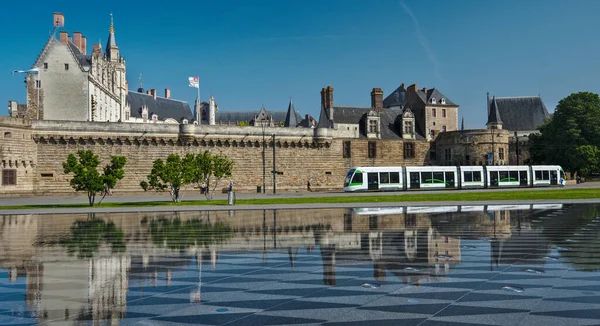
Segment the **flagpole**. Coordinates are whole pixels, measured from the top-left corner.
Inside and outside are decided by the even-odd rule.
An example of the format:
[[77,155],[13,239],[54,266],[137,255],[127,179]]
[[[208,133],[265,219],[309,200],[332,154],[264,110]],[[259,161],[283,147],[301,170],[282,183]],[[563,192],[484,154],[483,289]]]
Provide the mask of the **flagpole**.
[[200,84],[199,75],[198,78],[198,85],[197,89],[198,94],[199,110],[200,112],[198,114],[199,116],[197,117],[198,121],[198,125],[201,125],[202,111],[202,106],[200,98]]

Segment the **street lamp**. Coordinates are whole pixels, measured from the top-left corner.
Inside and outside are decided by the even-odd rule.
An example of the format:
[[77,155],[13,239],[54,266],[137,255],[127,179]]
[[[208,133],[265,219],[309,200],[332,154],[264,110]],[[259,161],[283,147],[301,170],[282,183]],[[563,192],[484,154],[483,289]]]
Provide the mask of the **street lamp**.
[[265,152],[265,128],[264,121],[261,121],[262,133],[262,161],[263,169],[262,188],[262,192],[265,193],[266,183],[266,171]]

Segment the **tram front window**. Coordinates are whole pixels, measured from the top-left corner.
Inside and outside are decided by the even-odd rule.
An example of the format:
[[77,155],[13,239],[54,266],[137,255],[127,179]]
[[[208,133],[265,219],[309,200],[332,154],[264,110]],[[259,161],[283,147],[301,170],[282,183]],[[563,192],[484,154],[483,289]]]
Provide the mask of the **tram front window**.
[[355,169],[351,169],[347,174],[345,179],[344,186],[345,187],[347,187],[350,183],[352,177],[355,171]]

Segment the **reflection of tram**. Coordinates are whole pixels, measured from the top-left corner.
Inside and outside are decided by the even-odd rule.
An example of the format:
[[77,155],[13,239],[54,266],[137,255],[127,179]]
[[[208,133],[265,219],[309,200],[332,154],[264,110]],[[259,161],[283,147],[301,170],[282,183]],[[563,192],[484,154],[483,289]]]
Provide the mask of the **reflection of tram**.
[[493,188],[554,186],[559,185],[559,179],[565,177],[564,172],[559,165],[540,165],[526,166],[434,166],[380,167],[356,167],[349,169],[344,184],[344,190],[348,192],[359,191],[390,191],[420,189],[470,189]]

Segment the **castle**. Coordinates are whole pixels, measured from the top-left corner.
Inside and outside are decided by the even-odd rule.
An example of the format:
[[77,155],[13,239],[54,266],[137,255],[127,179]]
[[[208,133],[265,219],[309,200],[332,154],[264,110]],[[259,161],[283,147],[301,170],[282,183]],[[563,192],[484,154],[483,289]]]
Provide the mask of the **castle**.
[[[353,166],[488,164],[510,164],[511,135],[501,124],[521,117],[510,114],[520,107],[519,100],[488,100],[488,129],[458,130],[458,106],[437,89],[419,88],[415,83],[407,87],[402,84],[385,98],[382,88],[372,88],[370,107],[342,107],[334,105],[334,90],[332,86],[321,89],[321,109],[318,121],[308,115],[303,119],[290,101],[287,111],[269,112],[263,107],[258,113],[220,110],[213,96],[208,102],[195,101],[193,113],[187,102],[172,100],[169,89],[165,89],[164,97],[158,96],[156,89],[130,91],[126,79],[126,62],[117,45],[112,17],[106,47],[95,44],[91,55],[87,54],[86,37],[76,31],[72,37],[58,28],[64,26],[64,15],[55,12],[53,24],[60,37],[51,36],[32,66],[39,72],[27,74],[27,105],[9,101],[9,117],[0,117],[0,169],[2,173],[0,195],[71,192],[68,175],[63,174],[62,164],[68,155],[82,149],[90,149],[99,155],[104,164],[114,155],[125,155],[128,159],[125,178],[118,184],[116,191],[141,191],[139,184],[151,170],[152,162],[173,153],[181,155],[209,150],[232,158],[235,163],[233,174],[237,190],[254,191],[258,185],[266,185],[268,191],[275,189],[294,191],[304,190],[308,180],[313,189],[340,189],[346,172]],[[482,159],[491,149],[495,159],[492,163]],[[540,99],[533,107],[544,115],[545,109],[539,110]]]

